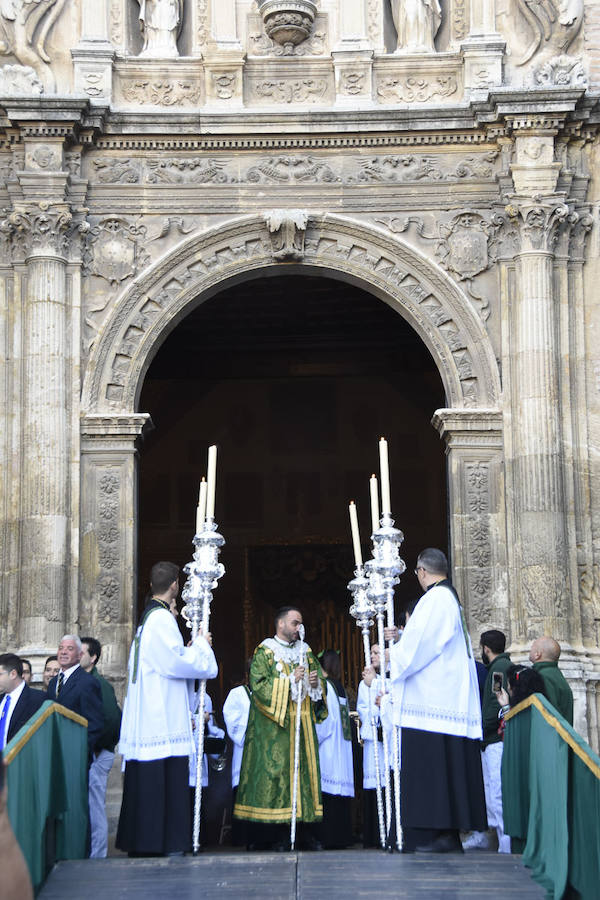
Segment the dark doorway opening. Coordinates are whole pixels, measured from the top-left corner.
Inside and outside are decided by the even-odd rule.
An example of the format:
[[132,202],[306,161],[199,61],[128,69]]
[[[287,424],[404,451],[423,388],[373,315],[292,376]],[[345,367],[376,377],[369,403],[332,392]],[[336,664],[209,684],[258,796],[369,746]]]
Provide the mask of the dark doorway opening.
[[432,357],[416,333],[398,313],[366,291],[335,279],[279,271],[272,277],[260,277],[227,288],[197,307],[176,327],[159,350],[148,371],[140,398],[140,409],[151,414],[154,428],[143,444],[140,463],[139,560],[140,606],[146,591],[150,566],[160,558],[183,564],[190,560],[199,480],[205,469],[207,445],[219,444],[216,519],[227,542],[221,557],[227,571],[215,593],[210,624],[220,665],[219,683],[210,687],[217,709],[232,685],[242,680],[245,658],[259,640],[272,634],[272,613],[278,606],[298,602],[304,610],[308,636],[316,652],[329,642],[343,653],[344,672],[350,693],[355,691],[362,666],[359,633],[348,613],[350,596],[345,588],[353,573],[347,507],[350,498],[357,502],[365,557],[369,546],[368,477],[378,469],[378,436],[385,435],[389,440],[393,513],[406,538],[400,552],[408,567],[395,596],[398,612],[419,590],[412,572],[416,555],[423,546],[447,546],[447,498],[444,448],[430,423],[433,410],[445,405],[443,386]]

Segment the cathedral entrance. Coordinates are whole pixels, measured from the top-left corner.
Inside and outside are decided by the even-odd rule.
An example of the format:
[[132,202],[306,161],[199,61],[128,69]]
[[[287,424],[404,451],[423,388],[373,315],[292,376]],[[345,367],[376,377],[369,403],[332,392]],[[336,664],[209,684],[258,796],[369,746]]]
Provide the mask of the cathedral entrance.
[[222,290],[187,315],[168,336],[146,373],[138,408],[151,414],[154,429],[146,437],[140,451],[139,527],[139,607],[143,604],[150,566],[158,559],[171,559],[181,565],[190,560],[199,479],[205,467],[207,445],[219,444],[216,519],[227,542],[221,557],[227,571],[214,595],[211,629],[220,663],[219,684],[210,690],[217,705],[243,674],[244,662],[258,641],[273,632],[272,614],[278,606],[296,603],[304,610],[308,640],[317,652],[329,645],[341,651],[347,685],[355,689],[362,665],[359,632],[348,614],[349,595],[345,587],[353,572],[347,509],[349,499],[357,501],[364,549],[369,547],[368,476],[378,468],[377,443],[381,434],[390,441],[393,513],[406,538],[400,552],[408,565],[396,595],[399,612],[418,590],[412,571],[417,551],[426,545],[448,546],[445,448],[430,423],[433,412],[446,404],[441,379],[425,344],[398,313],[366,291],[335,279],[295,273],[280,275],[280,268],[270,277],[261,276]]

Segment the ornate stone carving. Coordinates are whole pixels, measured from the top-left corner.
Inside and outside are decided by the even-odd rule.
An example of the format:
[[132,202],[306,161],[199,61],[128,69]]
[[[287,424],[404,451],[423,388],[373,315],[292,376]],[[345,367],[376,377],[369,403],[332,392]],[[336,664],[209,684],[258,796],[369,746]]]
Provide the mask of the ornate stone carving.
[[578,215],[570,210],[568,205],[560,200],[539,197],[531,199],[521,198],[516,198],[509,204],[505,208],[507,214],[517,228],[522,250],[538,250],[553,251],[558,229],[563,223],[573,225],[578,221]]
[[118,468],[103,468],[98,481],[98,518],[97,535],[98,563],[100,571],[96,584],[98,618],[107,624],[119,619],[120,601],[120,583],[114,572],[119,566],[119,508],[120,474]]
[[197,0],[196,7],[196,36],[197,42],[200,47],[204,47],[208,43],[209,37],[208,6],[208,0]]
[[96,275],[105,279],[115,287],[122,281],[132,276],[150,260],[142,244],[147,234],[145,226],[135,225],[122,218],[112,217],[104,220],[90,230],[84,255],[84,273]]
[[564,86],[587,87],[587,77],[581,60],[567,55],[562,55],[551,59],[534,69],[534,81],[538,84],[545,86]]
[[376,46],[379,44],[380,36],[379,32],[380,24],[380,11],[381,5],[380,0],[367,0],[367,32],[369,41],[371,45]]
[[124,99],[129,102],[141,105],[153,105],[170,107],[176,105],[197,105],[201,97],[201,88],[199,84],[191,80],[182,80],[178,79],[174,81],[130,79],[121,81],[121,92]]
[[7,97],[40,95],[44,92],[44,87],[37,73],[31,66],[13,65],[5,65],[0,68],[0,96]]
[[304,256],[304,249],[305,235],[308,219],[308,215],[306,211],[295,209],[291,210],[274,210],[264,215],[271,238],[274,258],[279,261],[288,260],[302,260]]
[[145,180],[150,183],[172,183],[227,184],[233,179],[223,170],[227,162],[219,160],[196,157],[176,160],[162,159],[148,160],[147,165],[147,172]]
[[62,155],[61,148],[57,146],[41,145],[37,145],[32,148],[27,150],[25,156],[25,164],[27,169],[48,170],[60,170],[62,165]]
[[305,103],[316,103],[324,98],[328,87],[328,80],[311,78],[299,79],[283,79],[259,81],[255,84],[253,94],[258,98],[280,104]]
[[349,177],[348,181],[365,182],[409,182],[423,180],[438,181],[444,177],[434,157],[405,155],[403,156],[390,156],[359,159],[359,171],[357,175]]
[[489,244],[494,232],[494,228],[481,214],[471,211],[458,214],[447,224],[440,224],[440,230],[441,240],[436,251],[442,265],[456,276],[458,280],[471,279],[488,268],[490,264],[490,249]]
[[459,91],[457,79],[454,75],[441,75],[430,79],[418,76],[397,77],[389,75],[382,78],[377,85],[377,95],[381,100],[402,103],[423,103],[436,97],[443,98],[451,96]]
[[8,215],[0,224],[0,229],[4,234],[12,236],[12,240],[19,239],[22,243],[25,254],[46,252],[55,255],[62,256],[67,254],[69,239],[68,233],[72,222],[72,216],[66,204],[51,204],[45,201],[40,201],[37,205],[24,208],[17,208]]
[[363,72],[344,72],[341,77],[341,93],[347,95],[352,96],[360,94],[364,91],[366,78],[366,74]]
[[528,46],[515,65],[522,66],[529,62],[536,54],[541,54],[545,57],[557,57],[565,54],[577,36],[582,26],[584,10],[584,0],[517,0],[518,7],[526,21],[532,37]]
[[397,34],[397,51],[412,53],[431,52],[435,50],[434,39],[439,29],[441,22],[441,9],[439,0],[391,0],[391,10]]
[[280,45],[290,44],[297,45],[309,37],[317,11],[316,3],[311,0],[256,0],[259,10],[263,18],[266,35]]
[[317,30],[306,40],[299,44],[288,43],[283,45],[278,44],[260,30],[250,31],[248,37],[248,50],[250,56],[273,56],[277,57],[290,56],[300,57],[312,55],[319,56],[325,54],[327,43],[327,33],[323,30]]
[[186,228],[183,217],[168,217],[159,233],[152,237],[149,237],[149,241],[152,242],[162,239],[170,234],[173,230],[182,235],[190,234],[193,229],[191,228]]
[[452,38],[454,42],[459,42],[465,39],[468,33],[468,21],[466,0],[454,0],[452,7],[452,15],[451,19],[452,31]]
[[113,184],[117,183],[128,184],[138,183],[141,179],[141,163],[137,160],[128,158],[124,159],[103,156],[103,157],[93,160],[92,165],[96,172],[96,180],[102,184]]
[[302,183],[313,182],[330,183],[342,181],[341,179],[326,162],[313,157],[289,156],[281,156],[276,158],[267,158],[250,167],[240,180],[251,183]]
[[3,37],[0,43],[0,55],[12,56],[24,67],[31,67],[47,91],[55,91],[55,82],[46,48],[46,43],[48,36],[68,0],[43,0],[33,3],[29,0],[5,0],[0,6],[0,24]]
[[236,90],[237,76],[237,72],[212,72],[212,78],[214,93],[217,98],[223,100],[230,100],[234,95]]
[[490,481],[489,464],[481,462],[472,462],[465,465],[466,483],[466,504],[468,512],[467,521],[468,548],[467,563],[469,567],[468,581],[470,602],[470,612],[479,623],[489,621],[492,614],[491,594],[492,590],[492,576],[490,568],[492,556],[489,525],[490,501]]
[[123,11],[122,0],[111,0],[110,5],[110,18],[109,23],[110,37],[112,44],[116,47],[122,47],[124,44]]

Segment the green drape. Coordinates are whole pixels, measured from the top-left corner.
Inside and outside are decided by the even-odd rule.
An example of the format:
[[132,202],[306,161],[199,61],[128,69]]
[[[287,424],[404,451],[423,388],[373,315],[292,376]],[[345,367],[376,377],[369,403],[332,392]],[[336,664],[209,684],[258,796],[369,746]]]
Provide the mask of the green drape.
[[545,888],[549,898],[561,900],[569,886],[584,900],[595,900],[599,897],[600,871],[600,759],[567,722],[543,696],[535,694],[513,709],[507,718],[502,765],[502,788],[505,832],[511,836],[514,848],[523,849],[523,863],[531,869],[533,878]]
[[4,756],[7,766],[8,813],[14,833],[27,863],[35,891],[39,890],[50,867],[56,859],[80,859],[86,856],[88,821],[87,762],[87,720],[48,700],[5,747]]

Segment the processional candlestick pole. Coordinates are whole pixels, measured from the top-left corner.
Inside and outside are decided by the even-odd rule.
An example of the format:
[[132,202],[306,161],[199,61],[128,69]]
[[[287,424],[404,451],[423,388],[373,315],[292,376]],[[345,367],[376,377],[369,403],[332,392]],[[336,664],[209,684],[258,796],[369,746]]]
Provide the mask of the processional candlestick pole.
[[[295,849],[297,814],[298,787],[299,777],[300,741],[301,717],[301,709],[303,700],[302,689],[302,682],[297,680],[296,685],[297,694],[296,701],[295,736],[294,749],[294,769],[293,780],[292,811],[290,831],[290,846],[293,851]],[[301,624],[298,629],[299,637],[299,667],[305,667],[306,663],[306,645],[304,641],[305,635],[305,626]]]
[[[353,602],[350,608],[350,614],[356,619],[356,623],[361,629],[363,641],[364,661],[366,667],[371,667],[370,630],[373,624],[374,609],[371,601],[368,596],[368,581],[364,576],[362,563],[355,569],[355,578],[348,583],[348,590],[352,593]],[[377,723],[374,716],[371,716],[372,737],[374,750],[374,759],[378,821],[381,846],[384,850],[386,843],[386,831],[381,784],[378,733]]]
[[[209,632],[210,609],[214,590],[218,585],[218,580],[226,573],[223,564],[218,561],[219,553],[226,541],[218,532],[214,517],[215,480],[216,474],[216,447],[210,447],[209,452],[208,486],[202,481],[196,524],[196,533],[192,541],[195,548],[192,561],[185,566],[183,570],[188,576],[182,592],[182,598],[186,604],[182,610],[182,615],[191,631],[192,641],[196,639],[201,630],[204,635]],[[200,683],[198,695],[196,777],[194,804],[192,844],[194,856],[198,853],[200,846],[200,830],[202,787],[202,767],[204,752],[204,718],[206,695],[206,680],[202,679]],[[203,500],[206,500],[206,516],[204,515]]]

